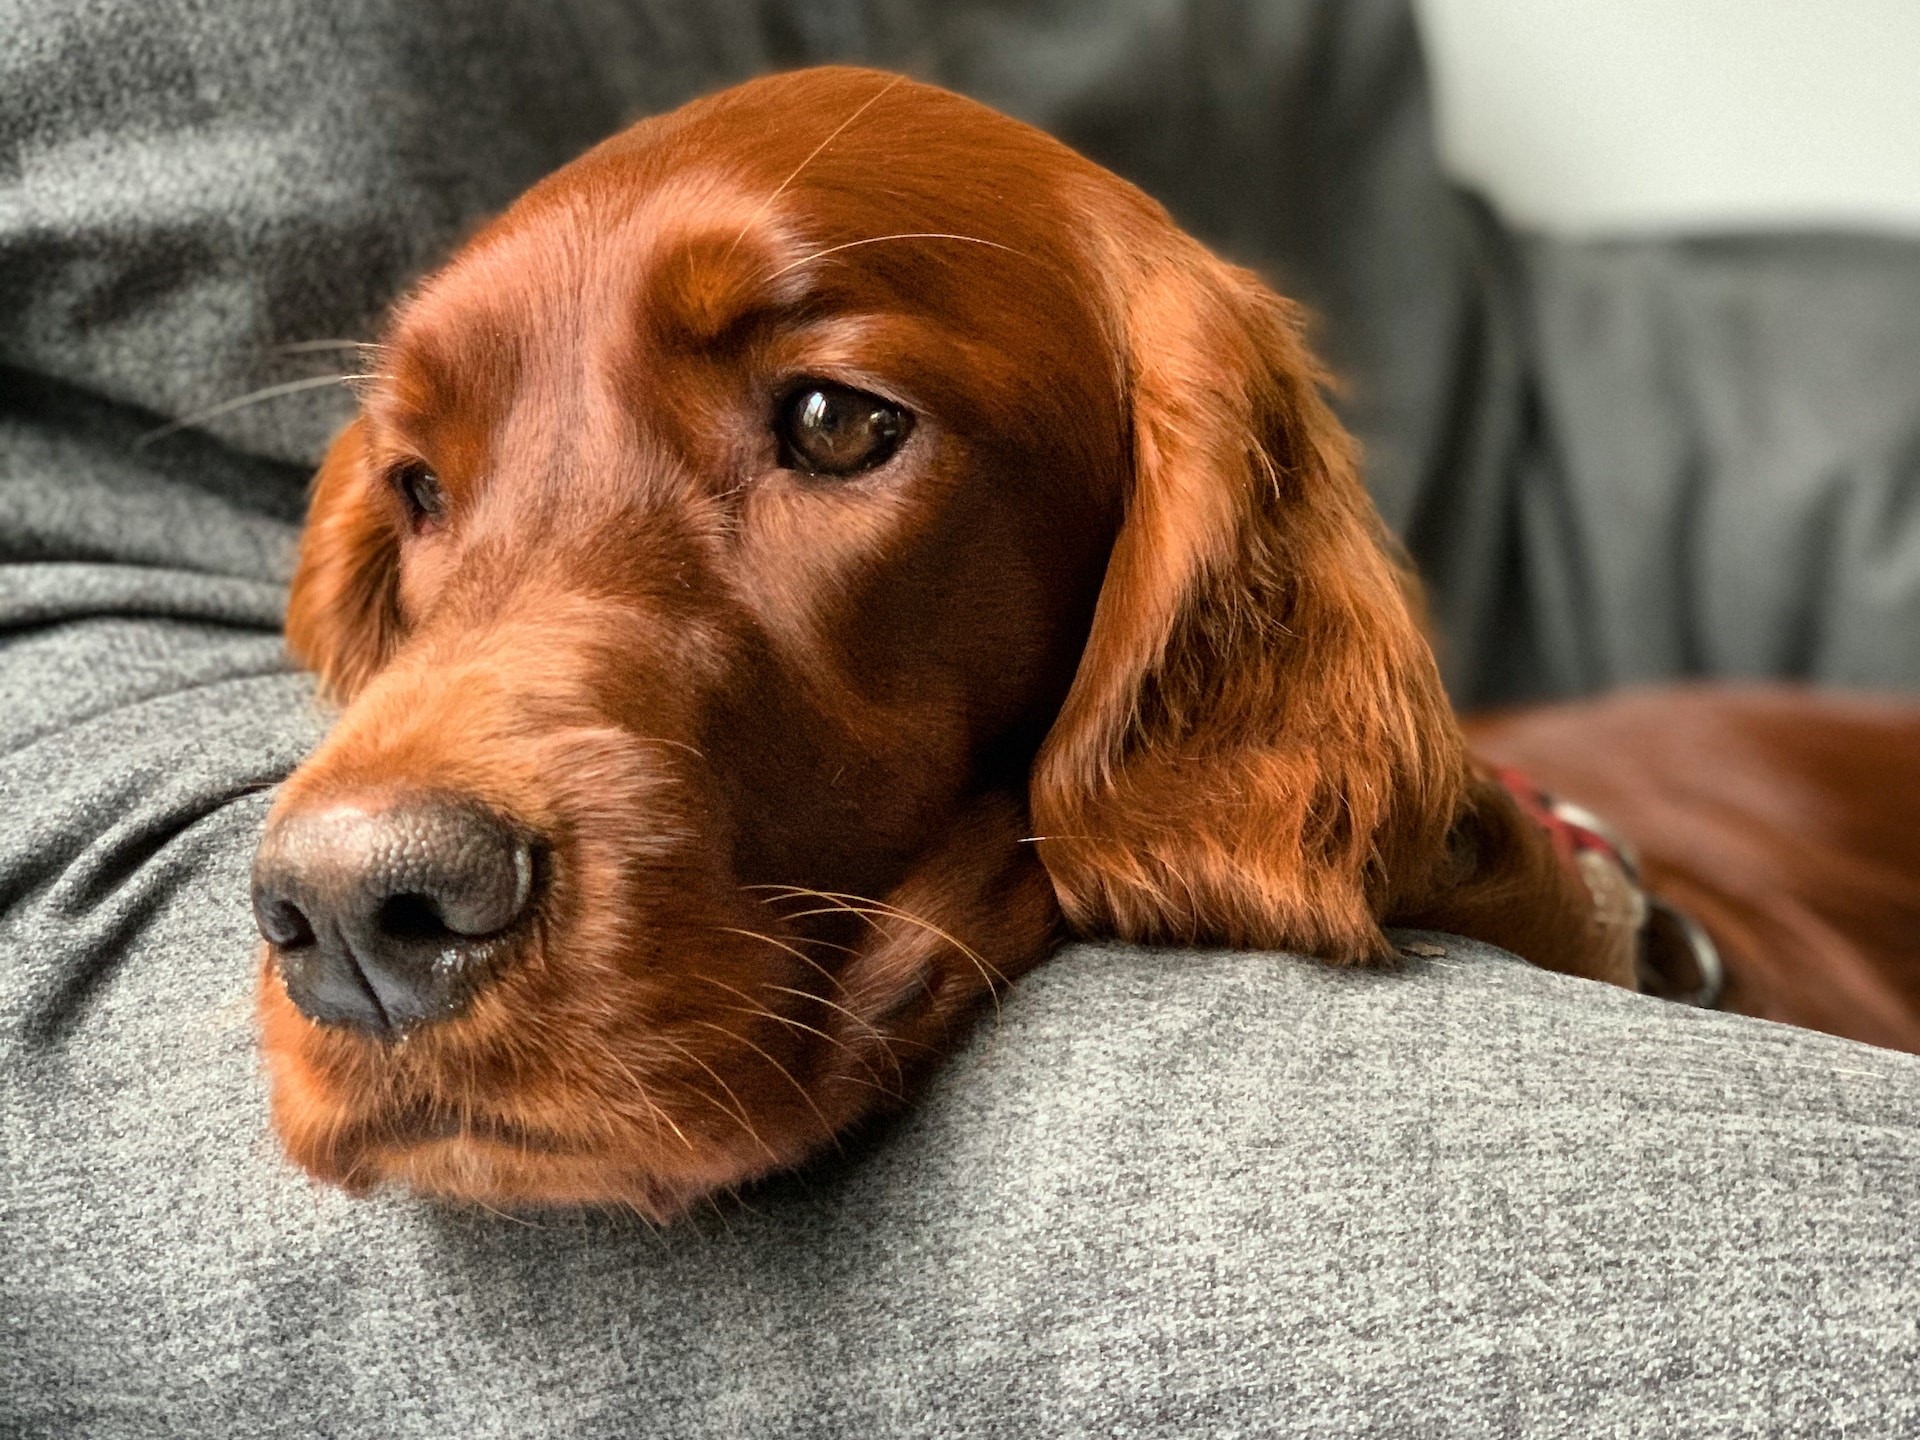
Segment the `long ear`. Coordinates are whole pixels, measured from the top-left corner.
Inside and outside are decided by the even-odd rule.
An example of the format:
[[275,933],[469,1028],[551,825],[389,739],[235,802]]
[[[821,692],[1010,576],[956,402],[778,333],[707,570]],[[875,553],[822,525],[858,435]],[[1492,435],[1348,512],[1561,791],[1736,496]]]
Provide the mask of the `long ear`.
[[1413,590],[1358,479],[1354,447],[1321,398],[1323,376],[1304,346],[1299,314],[1249,273],[1225,265],[1167,226],[1169,237],[1124,282],[1134,480],[1077,677],[1037,762],[1030,798],[1043,858],[1070,924],[1085,933],[1297,949],[1351,962],[1387,953],[1379,919],[1433,888],[1467,776],[1463,744],[1410,600]]
[[397,641],[400,628],[398,600],[398,541],[390,519],[381,512],[369,468],[363,421],[354,420],[337,435],[315,477],[289,601],[286,627],[288,648],[296,660],[319,674],[325,689],[338,700],[348,700],[384,664]]

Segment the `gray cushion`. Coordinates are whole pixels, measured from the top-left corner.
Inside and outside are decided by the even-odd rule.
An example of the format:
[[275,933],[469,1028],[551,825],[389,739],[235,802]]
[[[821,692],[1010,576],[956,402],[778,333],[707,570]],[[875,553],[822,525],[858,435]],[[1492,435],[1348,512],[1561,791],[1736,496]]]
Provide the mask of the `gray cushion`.
[[1515,606],[1533,619],[1533,688],[1569,693],[1677,675],[1794,676],[1849,686],[1920,688],[1920,267],[1920,244],[1890,237],[1809,234],[1580,245],[1531,242],[1523,250],[1540,421],[1538,448],[1515,476],[1524,590]]

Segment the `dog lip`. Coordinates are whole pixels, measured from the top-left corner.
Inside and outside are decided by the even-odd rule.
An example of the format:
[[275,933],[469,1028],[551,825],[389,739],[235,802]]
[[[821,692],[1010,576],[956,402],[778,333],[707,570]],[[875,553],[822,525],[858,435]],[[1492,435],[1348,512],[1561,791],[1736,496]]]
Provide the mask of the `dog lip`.
[[405,1149],[450,1142],[486,1142],[505,1146],[520,1152],[559,1155],[581,1153],[582,1147],[574,1140],[555,1132],[527,1126],[503,1118],[479,1114],[462,1114],[425,1106],[397,1115],[368,1117],[359,1128],[368,1143],[382,1148]]

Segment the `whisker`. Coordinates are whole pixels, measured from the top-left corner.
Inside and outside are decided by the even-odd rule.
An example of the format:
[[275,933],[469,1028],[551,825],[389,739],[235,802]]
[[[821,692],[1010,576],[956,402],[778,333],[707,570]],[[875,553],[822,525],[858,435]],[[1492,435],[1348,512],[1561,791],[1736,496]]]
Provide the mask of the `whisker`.
[[653,1238],[657,1239],[661,1236],[662,1228],[653,1218],[640,1208],[637,1202],[629,1199],[623,1199],[616,1202],[612,1210],[608,1212],[609,1219],[621,1216],[630,1217],[643,1225]]
[[[672,1047],[675,1051],[701,1068],[716,1082],[733,1103],[736,1111],[731,1114],[776,1165],[782,1164],[780,1156],[765,1141],[752,1124],[745,1108],[738,1096],[717,1071],[696,1053],[665,1033],[657,1031],[653,1038]],[[709,1095],[708,1099],[718,1106],[719,1102]],[[706,1092],[696,1090],[700,1095]]]
[[[802,952],[792,944],[762,933],[734,927],[721,926],[715,927],[718,931],[761,941],[781,949],[812,968],[836,988],[844,990],[842,981],[818,961]],[[850,947],[840,946],[849,953],[857,953]],[[812,942],[825,944],[831,942]]]
[[[854,907],[868,907],[874,911],[920,926],[958,948],[984,966],[987,962],[957,937],[925,918],[886,901],[847,892],[832,892],[797,886],[755,886],[747,888],[767,888],[787,891],[792,898],[812,897],[837,903],[837,908],[856,911]],[[1001,983],[1011,983],[995,969],[994,974]],[[823,912],[803,912],[810,914]]]
[[682,1084],[689,1093],[708,1104],[729,1120],[744,1127],[758,1145],[777,1161],[777,1157],[746,1121],[706,1089],[682,1077],[677,1083]]
[[[903,1085],[906,1079],[904,1067],[896,1047],[905,1046],[931,1052],[938,1048],[923,1041],[885,1031],[866,1018],[828,998],[800,989],[762,981],[764,988],[788,994],[826,1006],[843,1015],[869,1035],[875,1047],[889,1062],[895,1073],[895,1086]],[[891,1092],[897,1096],[900,1092],[896,1090]]]
[[718,1195],[710,1192],[704,1198],[705,1202],[712,1210],[730,1239],[734,1233],[731,1223],[720,1203]]
[[316,339],[292,342],[272,347],[270,353],[288,355],[329,352],[349,349],[370,351],[385,348],[377,342],[341,339]]
[[[711,976],[699,975],[699,979],[729,992],[746,1002],[746,1006],[731,1006],[727,1008],[754,1018],[763,1018],[810,1033],[839,1048],[867,1070],[874,1088],[884,1090],[879,1077],[864,1055],[843,1039],[792,1017],[782,1015],[769,1008],[756,1006],[751,995],[735,986]],[[808,993],[782,986],[774,988],[803,996]]]
[[725,253],[730,258],[739,244],[779,197],[826,148],[883,97],[904,80],[904,76],[896,75],[857,108],[808,154],[750,216]]
[[[877,930],[878,926],[872,917],[876,912],[917,926],[957,948],[979,971],[994,1001],[997,1019],[999,1012],[999,987],[1010,983],[1005,976],[963,941],[929,920],[883,901],[844,892],[830,892],[795,886],[760,885],[747,887],[785,892],[786,898],[814,897],[828,902],[833,908],[862,916]],[[788,920],[832,912],[828,910],[814,910],[788,914],[782,917]]]
[[808,991],[763,981],[763,988],[791,994],[833,1008],[864,1028],[872,1035],[886,1054],[898,1065],[898,1058],[893,1052],[893,1047],[903,1045],[934,1052],[938,1047],[910,1037],[883,1031],[865,1018],[832,1000]]
[[818,946],[838,951],[849,956],[858,956],[861,952],[860,947],[816,937],[794,936],[795,943],[810,946]]
[[480,1199],[469,1196],[470,1201],[497,1218],[529,1228],[539,1230],[547,1228],[543,1224],[500,1210]]
[[356,381],[381,378],[372,374],[343,374],[304,378],[265,387],[205,409],[188,414],[142,434],[133,441],[134,449],[142,448],[165,436],[264,401],[292,394]]
[[712,1021],[698,1020],[694,1023],[714,1031],[739,1044],[745,1045],[763,1058],[794,1087],[819,1121],[823,1132],[834,1144],[837,1150],[842,1148],[837,1134],[809,1092],[775,1057],[750,1039]]
[[976,244],[1004,251],[1022,258],[1031,258],[1021,251],[1007,245],[978,237],[944,232],[904,232],[853,240],[827,247],[777,269],[763,278],[768,283],[795,269],[829,255],[853,248],[895,240],[949,240]]
[[[893,1048],[895,1044],[912,1044],[924,1049],[932,1049],[921,1042],[888,1034],[847,1006],[825,996],[793,987],[763,981],[761,987],[814,1001],[836,1011],[867,1032],[891,1062],[898,1078],[904,1080],[904,1070]],[[845,993],[843,982],[818,962],[787,942],[758,932],[732,927],[716,927],[726,932],[774,945],[808,965],[831,985]],[[850,954],[859,953],[852,947],[835,945]],[[820,913],[845,913],[837,909]],[[813,941],[824,945],[832,942]]]
[[[648,1093],[648,1088],[605,1040],[596,1039],[591,1048],[591,1053],[609,1062],[623,1074],[633,1088],[634,1096],[654,1119],[654,1127],[657,1134],[662,1121],[671,1129],[691,1153],[697,1149],[662,1105]],[[580,1037],[574,1036],[571,1041],[577,1044]]]
[[865,1055],[842,1039],[791,1017],[766,1009],[755,1009],[743,1006],[729,1006],[723,1008],[754,1018],[763,1018],[816,1036],[843,1051],[866,1072],[865,1078],[845,1072],[833,1077],[863,1085],[890,1099],[902,1098],[897,1090],[887,1085]]
[[[721,1007],[733,1013],[738,1013],[753,1019],[764,1019],[806,1032],[844,1051],[868,1070],[877,1084],[878,1077],[871,1070],[863,1056],[843,1039],[792,1017],[783,1015],[771,1009],[749,1005],[730,1005]],[[724,987],[737,994],[741,993],[729,986]]]
[[1000,1009],[999,987],[1010,984],[1004,974],[951,934],[923,918],[893,909],[879,908],[864,908],[852,904],[838,903],[828,907],[790,913],[782,918],[798,919],[827,914],[844,913],[855,915],[863,919],[878,933],[885,934],[876,917],[904,921],[946,941],[960,951],[974,966],[986,984],[998,1018]]
[[637,738],[643,743],[659,745],[683,750],[705,763],[707,758],[703,751],[686,742],[657,736],[642,736]]

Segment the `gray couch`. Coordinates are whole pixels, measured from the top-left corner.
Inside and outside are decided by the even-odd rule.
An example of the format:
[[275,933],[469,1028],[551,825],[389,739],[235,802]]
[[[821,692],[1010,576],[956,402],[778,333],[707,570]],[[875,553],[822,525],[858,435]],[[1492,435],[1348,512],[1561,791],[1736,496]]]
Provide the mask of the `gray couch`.
[[0,1435],[45,1435],[1891,1435],[1920,1433],[1920,1060],[1548,975],[1460,940],[1394,974],[1336,973],[1284,956],[1075,947],[1019,986],[914,1111],[823,1163],[661,1232],[619,1214],[496,1215],[317,1189],[278,1158],[253,1049],[246,862],[272,786],[326,724],[275,633],[305,476],[346,402],[336,387],[300,389],[142,443],[155,426],[250,390],[342,369],[342,354],[276,348],[372,334],[383,306],[480,216],[623,120],[767,66],[856,57],[939,78],[1045,125],[1155,190],[1191,228],[1318,306],[1382,506],[1434,579],[1451,683],[1463,700],[1505,699],[1675,673],[1764,673],[1910,687],[1920,663],[1920,248],[1891,241],[1817,236],[1578,246],[1515,238],[1435,171],[1417,46],[1401,6],[1367,0],[1005,5],[982,0],[506,0],[493,4],[9,0],[0,22]]

